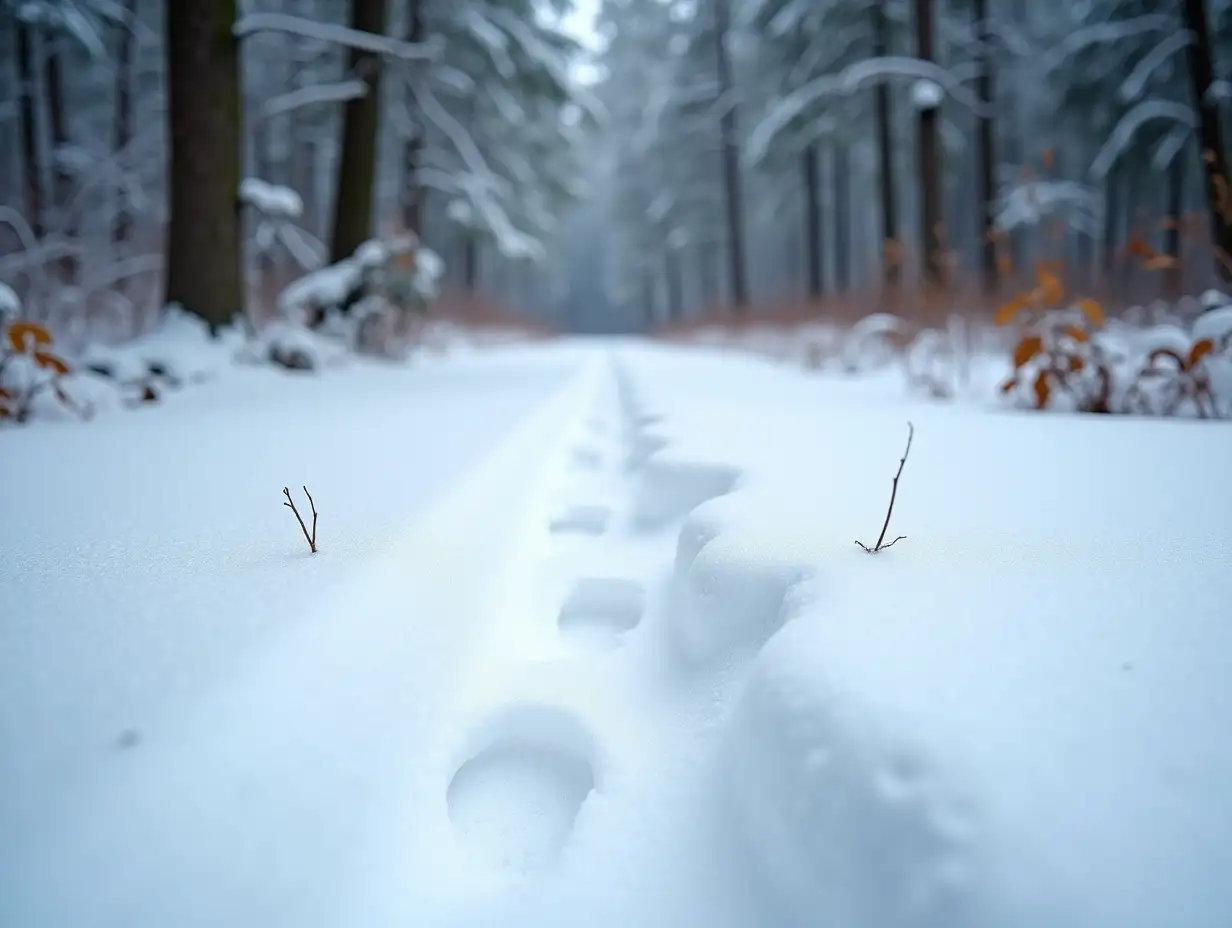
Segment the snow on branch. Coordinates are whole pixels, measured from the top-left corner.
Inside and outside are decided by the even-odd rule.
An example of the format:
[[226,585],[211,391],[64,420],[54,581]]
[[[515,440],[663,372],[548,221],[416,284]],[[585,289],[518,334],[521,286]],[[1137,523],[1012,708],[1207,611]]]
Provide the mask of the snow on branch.
[[51,4],[45,0],[28,0],[17,7],[17,19],[24,24],[44,27],[52,31],[62,31],[78,42],[91,58],[98,60],[106,56],[105,44],[98,31],[82,12],[72,4],[62,3]]
[[1192,108],[1178,102],[1163,100],[1148,100],[1134,107],[1120,119],[1091,165],[1090,171],[1094,180],[1102,180],[1116,162],[1128,148],[1137,132],[1146,122],[1156,119],[1165,119],[1193,128],[1197,128],[1198,120]]
[[907,57],[879,57],[854,63],[836,74],[821,76],[785,96],[776,108],[756,126],[750,137],[746,156],[751,164],[756,165],[762,161],[780,134],[810,107],[828,97],[851,94],[869,85],[904,78],[914,81],[931,81],[980,116],[988,115],[987,108],[946,69],[931,61]]
[[1113,44],[1134,36],[1150,32],[1172,31],[1176,25],[1176,19],[1171,14],[1148,14],[1127,20],[1112,22],[1104,22],[1081,28],[1067,35],[1060,44],[1042,58],[1041,69],[1045,74],[1054,70],[1068,57],[1086,50],[1092,45]]
[[343,103],[364,97],[367,93],[367,86],[364,81],[357,79],[347,79],[340,81],[303,87],[271,98],[264,103],[258,115],[258,119],[264,120],[310,105],[322,103]]
[[299,218],[303,211],[303,203],[298,193],[287,187],[268,183],[258,178],[251,177],[243,180],[239,188],[240,200],[271,219],[286,220]]
[[1182,51],[1196,39],[1191,30],[1185,29],[1171,34],[1160,42],[1145,56],[1137,64],[1121,85],[1118,92],[1120,99],[1124,102],[1129,102],[1138,98],[1150,77],[1174,55]]
[[411,43],[388,36],[375,34],[335,24],[319,22],[292,15],[279,13],[252,13],[239,18],[233,28],[233,34],[240,39],[263,32],[278,32],[332,43],[404,60],[433,60],[441,53],[441,43],[433,39],[422,43]]

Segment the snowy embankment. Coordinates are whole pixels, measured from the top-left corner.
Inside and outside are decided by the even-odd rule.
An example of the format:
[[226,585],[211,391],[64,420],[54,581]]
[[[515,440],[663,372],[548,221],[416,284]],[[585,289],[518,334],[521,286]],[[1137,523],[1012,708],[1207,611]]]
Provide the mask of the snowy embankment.
[[[0,512],[0,924],[30,926],[443,926],[809,928],[1209,928],[1232,921],[1232,744],[1224,732],[1232,715],[1232,533],[1225,486],[1232,430],[1222,423],[1009,413],[903,401],[896,379],[825,379],[710,350],[561,342],[403,369],[360,366],[303,379],[241,369],[159,407],[0,434]],[[307,483],[321,512],[321,555],[309,556],[278,491]],[[859,550],[879,532],[910,418],[916,429],[888,535],[905,539],[874,557]]]
[[[1232,712],[1232,526],[1226,501],[1232,430],[1221,424],[1033,416],[885,402],[857,384],[819,381],[736,358],[665,351],[630,355],[624,368],[643,415],[642,442],[659,447],[648,459],[642,501],[657,512],[672,498],[689,513],[679,534],[675,572],[680,601],[668,620],[680,659],[700,668],[746,667],[737,707],[727,724],[726,781],[749,853],[770,889],[809,924],[879,926],[1208,926],[1232,920],[1232,744],[1224,731]],[[917,429],[887,537],[908,536],[891,549],[871,557],[852,542],[875,542],[911,417]]]

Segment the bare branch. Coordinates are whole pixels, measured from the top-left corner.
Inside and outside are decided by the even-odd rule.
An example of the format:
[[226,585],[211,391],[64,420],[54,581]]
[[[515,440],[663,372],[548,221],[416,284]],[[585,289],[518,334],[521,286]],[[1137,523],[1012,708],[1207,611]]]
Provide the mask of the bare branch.
[[909,433],[906,447],[892,482],[892,490],[886,515],[882,528],[875,545],[870,548],[858,540],[854,542],[867,553],[877,553],[890,547],[907,536],[899,536],[888,543],[884,542],[891,519],[896,497],[898,484],[910,451],[914,432],[912,423],[908,422]]
[[288,488],[284,487],[283,491],[286,501],[282,504],[291,509],[297,520],[305,538],[309,545],[311,553],[318,553],[315,538],[316,533],[317,513],[311,496],[308,492],[305,485],[303,488],[312,506],[313,524],[311,535],[294,502]]

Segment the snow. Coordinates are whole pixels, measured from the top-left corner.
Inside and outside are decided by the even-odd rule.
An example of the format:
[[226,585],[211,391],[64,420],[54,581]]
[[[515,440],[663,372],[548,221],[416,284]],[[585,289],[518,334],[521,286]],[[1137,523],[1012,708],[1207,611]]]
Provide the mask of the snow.
[[[1232,536],[1225,508],[1227,423],[1020,413],[903,399],[900,378],[823,375],[737,353],[715,334],[710,347],[666,347],[614,340],[479,348],[406,366],[357,362],[307,378],[234,366],[163,406],[0,432],[0,512],[0,924],[495,926],[857,925],[869,928],[1013,928],[1042,925],[1203,928],[1232,921],[1232,746],[1223,732],[1232,709],[1232,580],[1225,563]],[[321,554],[310,555],[278,492],[306,484],[320,509]],[[879,532],[910,420],[916,429],[888,533],[905,539],[875,556],[859,550]],[[1232,329],[1218,308],[1200,317],[1211,332]],[[867,324],[869,343],[893,331],[884,319]]]
[[291,220],[301,217],[303,210],[303,203],[298,193],[287,187],[268,183],[258,178],[246,178],[241,182],[239,193],[241,201],[253,207],[266,216],[273,219]]
[[0,282],[0,318],[7,317],[13,318],[21,316],[21,303],[15,291],[10,287],[2,282]]
[[945,99],[945,90],[934,81],[923,79],[915,81],[911,86],[910,95],[913,107],[920,110],[927,110],[939,108]]

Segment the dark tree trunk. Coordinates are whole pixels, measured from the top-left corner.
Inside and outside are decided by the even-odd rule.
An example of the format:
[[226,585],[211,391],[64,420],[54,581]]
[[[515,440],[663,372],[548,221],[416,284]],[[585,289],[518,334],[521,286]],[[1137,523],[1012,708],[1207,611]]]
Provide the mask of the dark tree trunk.
[[834,215],[834,287],[837,292],[844,293],[849,290],[851,257],[850,240],[851,230],[849,153],[843,144],[835,144],[832,153],[832,174]]
[[[900,262],[891,252],[891,243],[898,247],[897,203],[893,159],[891,92],[888,83],[878,82],[874,90],[874,95],[879,163],[882,253],[884,280],[890,286],[896,285],[900,276]],[[873,19],[874,57],[886,57],[889,53],[889,28],[884,7],[885,0],[876,0],[871,9]]]
[[1167,195],[1166,214],[1167,224],[1164,231],[1163,251],[1171,260],[1171,265],[1166,274],[1165,285],[1167,295],[1174,300],[1182,295],[1183,276],[1181,224],[1182,220],[1185,180],[1185,156],[1189,153],[1183,150],[1177,153],[1168,167],[1167,176]]
[[976,33],[980,40],[980,69],[977,81],[977,95],[989,111],[977,117],[979,174],[979,189],[982,283],[985,294],[990,296],[996,292],[998,275],[995,230],[996,166],[995,141],[995,123],[992,113],[994,94],[994,68],[991,44],[993,40],[987,0],[974,0],[972,9]]
[[680,254],[679,250],[668,247],[664,249],[664,267],[667,303],[667,319],[669,323],[683,318],[683,286]]
[[15,24],[18,107],[20,117],[23,170],[23,203],[26,219],[36,237],[42,238],[45,233],[44,207],[38,139],[38,127],[33,29],[28,25],[20,21]]
[[[720,117],[725,203],[727,221],[731,301],[737,312],[742,312],[748,301],[748,292],[745,250],[738,123],[735,105],[726,105]],[[733,85],[732,69],[726,43],[730,28],[729,0],[713,0],[716,52],[716,68],[720,98],[726,100]]]
[[717,247],[711,243],[704,243],[699,246],[698,257],[698,263],[701,301],[704,309],[711,309],[718,300],[720,291],[717,256]]
[[1103,264],[1106,283],[1111,288],[1117,272],[1117,257],[1118,229],[1121,223],[1121,214],[1123,207],[1120,185],[1121,168],[1114,164],[1104,179],[1104,197]]
[[822,232],[821,182],[818,146],[810,143],[801,154],[801,168],[806,197],[804,206],[805,212],[805,263],[808,285],[808,295],[815,300],[823,295],[824,285],[824,274]]
[[[334,202],[334,217],[330,251],[332,261],[336,262],[347,258],[372,235],[373,195],[378,149],[378,134],[380,109],[379,92],[381,63],[379,57],[371,52],[350,48],[347,57],[347,73],[364,80],[369,91],[362,97],[350,100],[345,104],[341,152],[338,163]],[[386,0],[351,0],[351,28],[375,34],[384,34],[386,18]]]
[[170,157],[170,204],[167,238],[166,303],[178,303],[207,322],[214,333],[243,311],[244,289],[242,278],[238,189],[241,167],[241,101],[238,44],[232,35],[237,0],[165,0]]
[[[405,141],[403,152],[403,189],[402,222],[404,227],[422,238],[423,231],[422,226],[423,204],[422,188],[417,175],[423,142],[423,118],[412,112],[410,115],[414,134]],[[424,37],[424,27],[421,7],[424,0],[407,0],[406,14],[408,22],[406,36],[408,41],[414,43],[422,42]]]
[[1229,185],[1228,160],[1223,141],[1221,119],[1217,101],[1209,97],[1208,92],[1215,80],[1211,40],[1205,0],[1183,0],[1182,7],[1186,27],[1193,33],[1194,40],[1187,45],[1187,54],[1195,107],[1199,115],[1198,129],[1207,181],[1211,237],[1216,256],[1216,265],[1222,281],[1232,282],[1232,205],[1229,201]]
[[[123,22],[120,29],[116,71],[113,149],[117,154],[124,151],[131,142],[133,135],[133,94],[135,79],[135,50],[136,0],[125,0]],[[124,191],[117,191],[119,199],[111,231],[113,245],[121,244],[131,239],[133,222]]]
[[[917,119],[918,131],[919,192],[921,203],[921,250],[923,278],[926,285],[941,286],[945,280],[942,229],[941,195],[941,155],[939,141],[939,107],[927,107],[919,110]],[[921,60],[934,61],[934,45],[933,0],[915,0],[915,9],[917,40],[917,55]]]
[[474,293],[477,289],[479,277],[479,255],[478,240],[476,236],[468,233],[462,242],[462,263],[463,285],[467,292]]
[[[52,37],[48,37],[48,49],[44,63],[44,77],[48,118],[51,140],[52,166],[52,205],[55,225],[60,233],[71,239],[76,238],[78,222],[72,201],[75,186],[73,174],[64,163],[62,152],[72,143],[69,134],[63,76],[63,61],[61,43]],[[79,262],[75,254],[67,254],[56,261],[59,278],[66,283],[76,283]]]
[[645,272],[643,278],[642,296],[643,302],[643,325],[648,329],[652,327],[656,321],[655,302],[655,289],[653,276],[649,272]]

